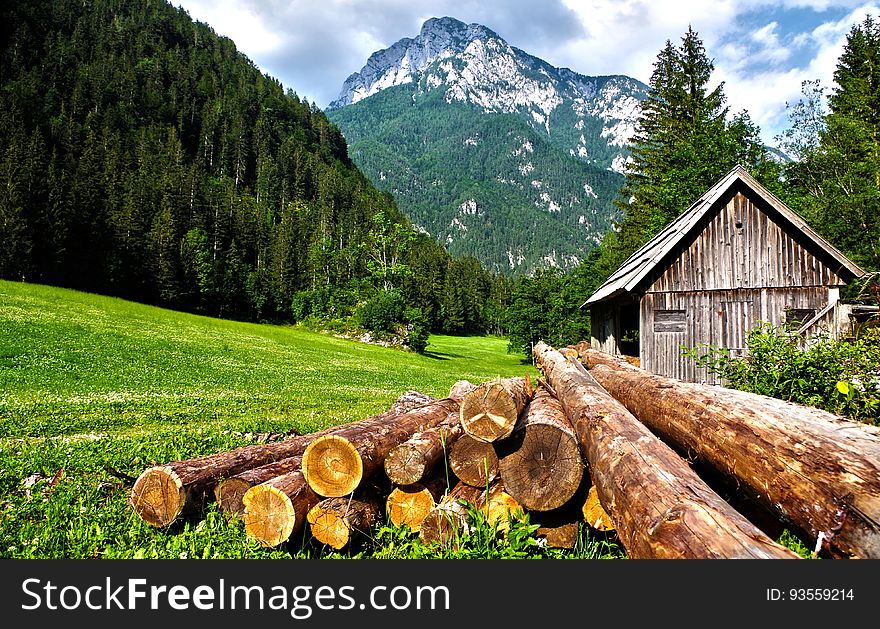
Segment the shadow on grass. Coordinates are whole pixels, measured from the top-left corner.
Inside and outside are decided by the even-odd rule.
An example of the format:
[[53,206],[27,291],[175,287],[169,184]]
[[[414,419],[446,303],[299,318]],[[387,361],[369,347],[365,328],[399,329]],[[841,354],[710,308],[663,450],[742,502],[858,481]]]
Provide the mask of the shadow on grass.
[[436,352],[426,351],[422,354],[425,356],[437,360],[448,360],[452,358],[464,358],[464,356],[457,354],[451,354]]

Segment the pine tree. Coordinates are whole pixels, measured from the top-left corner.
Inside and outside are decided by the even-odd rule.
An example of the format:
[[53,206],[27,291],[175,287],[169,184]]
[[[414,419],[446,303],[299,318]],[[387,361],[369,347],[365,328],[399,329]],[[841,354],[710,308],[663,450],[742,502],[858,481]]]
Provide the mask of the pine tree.
[[710,90],[709,85],[714,65],[697,33],[690,27],[677,48],[669,40],[658,55],[651,78],[649,96],[642,104],[642,113],[633,143],[632,160],[628,167],[618,206],[624,214],[616,232],[611,232],[604,242],[602,254],[596,262],[597,268],[611,272],[628,256],[682,212],[718,179],[738,163],[742,163],[761,179],[772,179],[775,174],[759,139],[759,131],[744,111],[730,118],[722,83]]

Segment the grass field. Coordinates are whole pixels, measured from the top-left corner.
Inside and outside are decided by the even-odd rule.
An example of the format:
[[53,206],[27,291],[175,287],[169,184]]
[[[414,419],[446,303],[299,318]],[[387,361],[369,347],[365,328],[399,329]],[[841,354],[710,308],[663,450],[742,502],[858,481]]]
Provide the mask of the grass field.
[[[443,398],[456,380],[481,380],[537,373],[521,356],[508,354],[504,338],[431,336],[426,355],[368,345],[292,327],[249,324],[184,314],[111,298],[43,286],[0,281],[0,558],[161,557],[256,558],[337,556],[304,538],[270,551],[247,539],[240,521],[228,521],[209,503],[204,511],[161,531],[145,525],[126,504],[129,482],[151,464],[197,456],[253,443],[257,433],[297,431],[304,433],[355,420],[385,410],[402,392],[413,389]],[[623,556],[613,539],[589,539],[586,532],[575,552],[564,553],[522,542],[513,546],[479,535],[456,556]],[[395,557],[434,556],[404,531],[381,527],[370,542],[343,556]]]

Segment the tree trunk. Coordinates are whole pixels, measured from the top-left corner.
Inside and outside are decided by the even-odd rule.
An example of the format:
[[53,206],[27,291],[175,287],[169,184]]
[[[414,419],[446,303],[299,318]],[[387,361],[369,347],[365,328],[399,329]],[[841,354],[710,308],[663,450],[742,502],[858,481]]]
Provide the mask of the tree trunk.
[[465,483],[478,488],[485,488],[499,476],[499,460],[493,443],[476,439],[466,434],[462,434],[452,445],[449,452],[449,466],[458,479]]
[[380,520],[381,512],[376,496],[356,499],[350,496],[323,499],[308,511],[307,517],[312,535],[320,542],[337,550],[347,547],[356,537],[367,535]]
[[529,511],[550,511],[563,505],[575,494],[582,480],[584,468],[577,437],[559,401],[543,388],[539,388],[521,416],[510,438],[499,444],[505,455],[500,458],[499,471],[506,491]]
[[448,491],[448,483],[444,475],[438,475],[427,481],[410,485],[396,487],[390,492],[386,501],[386,514],[390,523],[398,527],[407,526],[413,533],[418,533],[424,520],[430,512],[439,502]]
[[319,432],[295,437],[274,443],[252,445],[197,458],[172,462],[146,469],[136,481],[130,494],[129,501],[137,514],[148,524],[158,527],[168,526],[183,513],[200,505],[205,497],[220,480],[234,476],[244,471],[291,457],[302,455],[309,444],[316,438],[358,425],[369,425],[382,424],[410,410],[433,400],[430,396],[416,392],[405,392],[388,411],[348,425],[329,428]]
[[214,486],[214,495],[220,509],[228,516],[242,515],[244,511],[243,496],[251,487],[287,473],[301,469],[302,456],[299,455],[251,469],[224,480]]
[[500,478],[487,487],[480,488],[459,482],[424,519],[419,532],[420,539],[425,545],[437,544],[446,549],[457,549],[463,537],[471,533],[471,525],[468,516],[469,507],[481,512],[490,524],[498,524],[499,530],[507,530],[509,518],[521,511],[521,507],[504,491]]
[[297,469],[250,488],[245,493],[242,500],[244,506],[243,517],[246,535],[260,542],[263,546],[274,547],[286,542],[289,538],[303,528],[309,510],[322,499],[309,487],[301,470]]
[[563,407],[576,432],[600,498],[613,520],[619,538],[630,558],[798,558],[796,554],[776,543],[728,505],[704,483],[672,449],[661,441],[592,379],[580,364],[540,341],[533,350],[547,380],[556,392]]
[[739,484],[749,496],[835,557],[880,558],[880,428],[851,421],[815,408],[802,406],[763,396],[719,387],[691,384],[651,374],[640,369],[614,368],[602,365],[589,354],[587,361],[595,365],[590,374],[647,426],[674,447]]
[[463,433],[458,411],[449,414],[442,424],[417,433],[405,442],[391,449],[384,461],[384,469],[389,479],[397,485],[409,485],[420,481],[448,453],[451,446]]
[[352,426],[314,440],[303,453],[302,468],[307,481],[314,491],[323,497],[338,497],[351,494],[360,483],[383,465],[384,461],[391,449],[408,440],[415,433],[440,424],[451,413],[458,412],[458,402],[449,398],[427,404],[379,425]]
[[465,432],[475,439],[490,442],[506,438],[511,434],[520,414],[531,397],[531,385],[527,378],[520,378],[501,379],[483,383],[465,396],[461,403],[461,422]]

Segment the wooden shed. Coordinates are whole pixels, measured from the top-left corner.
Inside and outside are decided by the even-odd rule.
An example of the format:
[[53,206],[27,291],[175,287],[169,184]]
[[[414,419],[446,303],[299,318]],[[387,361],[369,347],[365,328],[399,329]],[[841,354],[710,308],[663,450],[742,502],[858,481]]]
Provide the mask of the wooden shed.
[[839,287],[866,273],[818,234],[740,166],[735,167],[683,213],[623,263],[583,305],[591,309],[592,347],[614,354],[638,356],[643,369],[685,381],[714,383],[713,375],[697,368],[694,360],[681,355],[682,347],[690,348],[705,343],[744,354],[748,332],[763,322],[778,326],[787,323],[795,325],[802,334],[809,335],[821,329],[837,334],[849,326],[846,311],[839,301]]

